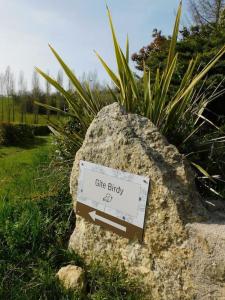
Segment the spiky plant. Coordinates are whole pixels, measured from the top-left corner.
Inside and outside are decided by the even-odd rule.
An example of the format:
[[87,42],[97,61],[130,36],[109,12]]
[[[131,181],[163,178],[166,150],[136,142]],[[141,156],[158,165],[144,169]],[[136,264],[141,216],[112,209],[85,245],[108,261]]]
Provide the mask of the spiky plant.
[[[182,2],[180,2],[178,9],[165,68],[163,71],[157,70],[156,74],[151,74],[151,71],[145,68],[142,80],[142,87],[140,90],[140,84],[132,70],[129,64],[129,41],[127,37],[125,54],[122,50],[118,42],[115,32],[110,11],[107,6],[107,11],[112,35],[115,57],[117,64],[117,73],[111,69],[100,55],[96,52],[97,56],[111,80],[114,84],[114,88],[109,88],[114,100],[120,103],[124,107],[127,112],[138,113],[150,119],[167,138],[171,141],[171,134],[175,137],[174,142],[182,152],[192,156],[185,150],[185,146],[193,138],[199,135],[203,127],[207,124],[215,128],[218,133],[209,136],[204,142],[209,152],[213,143],[214,146],[217,142],[224,143],[225,138],[220,131],[210,120],[205,117],[204,113],[207,106],[218,94],[217,89],[209,98],[205,91],[198,92],[198,85],[209,71],[225,53],[225,46],[219,50],[215,57],[200,71],[195,67],[199,63],[197,58],[191,60],[185,74],[182,79],[175,93],[171,97],[171,82],[178,64],[179,55],[176,51],[176,46],[179,30],[182,6]],[[69,107],[68,115],[73,117],[77,122],[77,129],[69,138],[74,140],[78,148],[82,143],[86,131],[90,123],[99,110],[105,105],[98,97],[94,96],[89,84],[83,86],[71,69],[64,62],[56,51],[50,46],[51,50],[76,90],[75,94],[69,93],[52,78],[36,67],[37,72],[41,75],[61,93],[65,98]],[[214,180],[198,161],[193,161],[192,164],[203,176],[212,181]],[[40,104],[49,109],[59,111],[58,108]],[[56,130],[61,134],[64,134],[58,125],[54,125]],[[154,79],[152,84],[151,76]]]

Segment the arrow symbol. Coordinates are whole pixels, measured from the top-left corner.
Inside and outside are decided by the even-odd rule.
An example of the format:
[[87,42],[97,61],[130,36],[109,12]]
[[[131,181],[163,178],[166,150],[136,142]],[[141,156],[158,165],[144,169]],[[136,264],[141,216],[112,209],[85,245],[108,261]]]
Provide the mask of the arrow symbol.
[[98,215],[97,215],[96,211],[93,211],[89,212],[89,214],[93,221],[98,220],[102,222],[112,226],[122,231],[126,232],[126,227],[123,226],[117,223],[105,218]]

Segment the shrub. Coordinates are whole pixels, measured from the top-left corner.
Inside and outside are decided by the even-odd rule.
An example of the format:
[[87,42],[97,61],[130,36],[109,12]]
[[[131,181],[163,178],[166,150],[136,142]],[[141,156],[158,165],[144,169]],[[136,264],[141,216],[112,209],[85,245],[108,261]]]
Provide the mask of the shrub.
[[[114,73],[98,53],[97,56],[114,84],[114,89],[109,88],[113,96],[114,101],[118,102],[125,108],[127,112],[138,113],[150,119],[168,139],[174,143],[182,153],[188,156],[194,168],[210,181],[216,182],[208,173],[210,164],[209,157],[206,157],[207,170],[203,169],[201,159],[196,155],[191,156],[188,147],[196,139],[201,140],[198,147],[193,150],[198,154],[201,150],[204,143],[204,151],[210,152],[211,147],[219,142],[221,144],[225,142],[224,132],[218,128],[209,120],[205,116],[205,112],[208,105],[218,96],[217,89],[209,96],[202,86],[199,92],[197,88],[199,84],[205,76],[220,59],[225,53],[225,46],[221,48],[209,63],[199,72],[197,66],[199,64],[198,57],[195,59],[191,59],[186,71],[180,81],[175,92],[171,93],[172,83],[172,79],[175,75],[179,62],[179,58],[176,48],[181,13],[182,3],[180,3],[175,22],[174,28],[169,47],[169,51],[165,66],[163,70],[157,69],[156,74],[151,75],[149,70],[145,67],[143,77],[139,82],[133,73],[129,64],[129,43],[127,39],[125,55],[118,43],[110,13],[108,9],[108,15],[113,41],[118,72]],[[51,50],[69,79],[73,85],[80,100],[72,94],[66,91],[56,80],[37,68],[35,69],[64,96],[68,104],[69,110],[68,115],[72,116],[76,120],[79,125],[79,129],[70,134],[70,139],[73,139],[77,149],[81,146],[87,129],[93,119],[104,104],[92,92],[89,84],[83,85],[72,71],[64,62],[57,52],[50,46]],[[67,132],[61,126],[55,126],[55,130],[62,136],[67,136]],[[47,108],[58,112],[58,108],[44,105]],[[210,126],[210,134],[206,133]]]
[[34,138],[32,127],[26,124],[3,123],[2,123],[0,125],[0,145],[10,146],[11,145],[15,146],[16,145],[22,145],[25,143],[32,141]]
[[[66,161],[71,165],[72,165],[77,148],[77,146],[73,138],[73,132],[79,130],[79,124],[72,118],[70,118],[70,119],[66,121],[66,123],[61,125],[60,132],[64,132],[61,135],[58,131],[53,135],[54,151],[54,159],[57,161]],[[54,133],[54,129],[52,129],[53,131]],[[72,138],[69,137],[72,136]]]
[[2,122],[4,123],[0,123],[0,145],[10,146],[23,145],[32,141],[33,141],[35,135],[36,136],[45,136],[49,134],[50,130],[48,126],[44,125],[28,124],[6,123]]
[[32,128],[32,131],[35,136],[45,136],[50,134],[50,130],[48,126],[46,125],[38,125],[34,124],[29,126]]

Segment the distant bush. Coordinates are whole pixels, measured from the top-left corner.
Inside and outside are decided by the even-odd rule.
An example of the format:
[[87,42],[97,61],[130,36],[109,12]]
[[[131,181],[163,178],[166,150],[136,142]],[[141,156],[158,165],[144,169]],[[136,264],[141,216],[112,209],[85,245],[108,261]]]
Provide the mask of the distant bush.
[[32,129],[33,134],[36,136],[45,136],[49,134],[50,134],[50,130],[48,126],[46,125],[40,125],[32,124],[34,125],[29,125]]
[[34,139],[34,135],[32,127],[26,124],[3,123],[2,123],[0,125],[0,145],[6,145],[4,146],[15,145],[20,145],[28,142]]
[[10,145],[14,146],[15,145],[22,145],[25,143],[31,142],[34,138],[34,136],[45,136],[49,134],[50,132],[49,128],[45,125],[25,124],[5,123],[1,123],[0,126],[0,145],[10,146]]

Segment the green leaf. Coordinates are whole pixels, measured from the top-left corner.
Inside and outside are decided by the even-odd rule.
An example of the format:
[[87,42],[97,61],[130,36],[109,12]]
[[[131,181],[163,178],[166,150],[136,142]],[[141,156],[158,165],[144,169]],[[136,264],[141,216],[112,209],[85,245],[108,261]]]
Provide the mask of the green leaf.
[[128,65],[129,63],[129,39],[127,35],[126,46],[126,59]]
[[66,112],[56,107],[46,104],[36,101],[34,101],[35,105],[36,103],[37,105],[45,108],[52,111],[58,112],[65,115],[69,116],[74,117],[74,114],[72,114],[68,112]]
[[215,180],[213,179],[211,175],[209,175],[209,173],[203,168],[199,165],[193,162],[190,163],[196,168],[196,169],[210,180],[215,183]]
[[50,48],[56,58],[65,72],[68,77],[71,81],[76,89],[79,95],[85,104],[86,106],[90,111],[92,113],[95,115],[97,113],[94,109],[89,97],[88,97],[86,92],[83,88],[80,82],[77,78],[73,72],[64,62],[55,50],[49,45]]
[[95,51],[95,53],[99,59],[106,71],[110,77],[111,79],[119,90],[120,88],[120,82],[117,76],[108,66],[99,54]]
[[179,5],[176,17],[173,33],[171,40],[169,51],[167,62],[166,71],[165,73],[167,73],[167,71],[169,68],[174,58],[175,54],[175,50],[177,42],[177,39],[179,31],[179,27],[181,15],[182,7],[182,0]]

